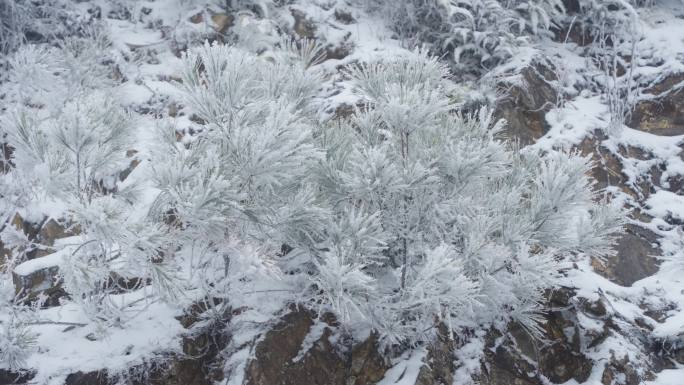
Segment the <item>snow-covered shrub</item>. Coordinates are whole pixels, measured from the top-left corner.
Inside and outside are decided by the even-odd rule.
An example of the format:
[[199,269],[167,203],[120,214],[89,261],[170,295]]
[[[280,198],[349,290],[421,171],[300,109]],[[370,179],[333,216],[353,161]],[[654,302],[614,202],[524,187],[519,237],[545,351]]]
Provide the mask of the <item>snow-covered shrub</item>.
[[62,107],[62,112],[53,119],[44,120],[35,118],[26,111],[17,111],[11,126],[10,142],[15,149],[14,161],[22,171],[33,171],[28,175],[34,175],[37,183],[50,194],[64,199],[82,202],[91,201],[103,188],[102,184],[124,164],[125,153],[130,138],[128,130],[130,123],[127,115],[110,97],[97,93],[91,93],[66,102]]
[[186,105],[206,122],[202,131],[183,143],[178,142],[173,128],[165,129],[153,163],[155,186],[161,191],[153,207],[158,216],[175,225],[169,230],[182,245],[202,252],[197,266],[214,267],[202,274],[217,297],[228,298],[226,291],[250,274],[273,271],[268,261],[285,248],[311,243],[321,226],[320,219],[325,213],[314,204],[315,193],[307,181],[313,161],[323,155],[313,144],[312,98],[319,86],[320,79],[313,64],[317,57],[315,45],[304,42],[300,48],[290,45],[269,60],[236,48],[214,44],[190,52],[185,59],[183,79],[179,86],[184,92]]
[[637,43],[638,38],[634,35],[622,36],[616,33],[608,33],[600,32],[594,43],[597,48],[593,58],[595,63],[602,73],[599,86],[603,93],[610,115],[609,132],[618,132],[630,118],[640,93],[640,84],[634,73],[634,69],[637,65],[638,58]]
[[453,114],[447,68],[420,51],[403,58],[358,66],[349,71],[357,94],[367,103],[343,126],[320,126],[311,117],[318,78],[315,68],[316,48],[305,43],[298,49],[293,45],[266,60],[235,48],[209,44],[187,56],[182,87],[189,107],[205,122],[200,133],[179,142],[176,133],[170,129],[154,163],[155,183],[160,192],[154,207],[157,216],[173,223],[174,238],[187,248],[202,249],[200,265],[213,267],[200,273],[214,295],[229,298],[231,286],[250,279],[250,274],[283,271],[293,278],[295,292],[304,289],[310,305],[323,311],[333,311],[347,327],[377,330],[388,344],[416,343],[426,339],[440,320],[455,330],[491,325],[502,326],[514,319],[534,331],[544,289],[554,286],[559,261],[566,255],[583,252],[598,256],[609,252],[613,233],[620,227],[615,215],[596,202],[588,176],[589,160],[573,154],[518,153],[496,138],[503,123],[495,123],[487,109],[466,117]]
[[48,41],[55,38],[62,38],[73,35],[81,30],[83,26],[90,22],[90,18],[85,18],[77,12],[72,2],[64,0],[45,0],[41,1],[25,0],[3,0],[0,4],[0,53],[5,54],[12,51],[27,41],[36,43]]
[[[93,307],[104,305],[106,295],[111,289],[109,282],[111,272],[116,271],[114,265],[124,259],[121,254],[136,243],[126,237],[128,227],[124,218],[132,208],[130,202],[131,196],[126,189],[119,189],[117,175],[126,165],[125,153],[130,144],[130,119],[124,110],[109,97],[97,92],[91,92],[67,101],[62,107],[62,111],[54,116],[40,119],[33,117],[27,110],[15,112],[12,118],[5,119],[10,131],[9,142],[14,148],[15,172],[25,175],[26,187],[35,194],[34,199],[38,201],[46,200],[63,204],[68,223],[78,223],[81,233],[75,242],[78,246],[65,253],[64,263],[60,271],[65,287],[74,300]],[[100,308],[90,310],[99,317],[104,317]]]
[[411,44],[427,44],[434,53],[448,56],[460,71],[477,74],[500,63],[512,55],[515,49],[531,37],[548,35],[550,27],[561,20],[564,14],[564,7],[561,0],[512,1],[508,0],[400,0],[382,2],[381,10],[390,17],[391,23],[399,34]]
[[589,53],[595,65],[603,75],[596,79],[599,90],[605,95],[605,101],[608,106],[611,120],[608,129],[612,132],[620,129],[629,118],[639,95],[640,85],[633,70],[639,62],[638,43],[641,38],[639,17],[637,7],[652,5],[647,1],[635,1],[613,0],[608,1],[584,0],[580,3],[580,11],[575,20],[589,35],[594,42],[589,48]]
[[[121,173],[129,167],[131,160],[126,154],[134,145],[132,117],[119,103],[111,87],[114,83],[109,77],[111,64],[107,40],[96,32],[85,37],[72,37],[54,42],[54,46],[25,45],[10,58],[10,78],[12,82],[7,88],[7,100],[14,102],[14,109],[5,112],[2,121],[8,143],[13,148],[12,161],[14,168],[2,178],[13,180],[24,193],[27,206],[39,207],[49,204],[66,225],[72,225],[73,240],[62,246],[31,245],[60,254],[59,274],[64,288],[73,300],[81,304],[87,315],[103,327],[125,323],[128,305],[123,301],[114,301],[112,295],[130,290],[129,281],[140,282],[135,288],[148,285],[164,298],[173,297],[177,293],[172,259],[166,252],[174,243],[166,239],[161,227],[137,207],[138,193],[136,184],[122,180]],[[15,206],[8,214],[14,214]],[[23,248],[15,248],[15,254]]]
[[35,337],[30,331],[25,323],[17,322],[12,318],[4,321],[0,326],[0,364],[6,365],[11,370],[18,370],[25,369],[26,360],[31,353],[35,343]]
[[635,28],[638,18],[637,7],[642,5],[640,1],[610,0],[580,0],[579,5],[580,11],[577,16],[578,18],[577,22],[594,37],[598,38],[598,34],[605,33],[619,34],[628,32]]
[[[23,306],[21,303],[21,295],[16,295],[12,283],[11,272],[12,262],[0,266],[0,366],[16,371],[25,369],[26,364],[26,360],[35,350],[36,346],[36,336],[29,328],[28,323],[32,320],[35,315],[35,307]],[[2,242],[6,241],[8,237],[2,237]],[[6,247],[10,248],[5,242]]]
[[110,51],[111,43],[101,28],[94,27],[80,35],[54,41],[52,46],[28,44],[21,47],[8,57],[8,83],[4,85],[5,101],[33,108],[43,108],[60,110],[62,105],[68,100],[90,90],[108,88],[114,84],[112,77],[113,71],[112,67],[116,62],[116,58]]
[[484,109],[472,116],[453,115],[447,94],[446,69],[437,60],[418,53],[408,57],[357,66],[350,72],[358,95],[368,103],[343,127],[329,127],[318,137],[327,154],[316,174],[322,199],[328,202],[332,218],[315,253],[317,272],[311,277],[314,303],[324,310],[334,310],[348,325],[374,328],[391,343],[417,342],[429,335],[438,320],[454,329],[489,324],[501,326],[514,319],[534,331],[544,288],[553,287],[560,259],[578,251],[598,256],[609,251],[613,233],[619,229],[619,222],[609,209],[597,203],[588,178],[589,161],[579,155],[558,153],[540,154],[532,150],[517,152],[496,138],[503,123],[492,122],[492,114]]

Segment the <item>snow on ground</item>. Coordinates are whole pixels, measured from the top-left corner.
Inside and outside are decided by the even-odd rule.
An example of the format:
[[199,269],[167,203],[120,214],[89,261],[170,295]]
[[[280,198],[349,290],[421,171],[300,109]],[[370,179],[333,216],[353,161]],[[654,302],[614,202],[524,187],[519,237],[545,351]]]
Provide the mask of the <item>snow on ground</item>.
[[32,331],[37,334],[37,345],[41,347],[41,351],[35,353],[26,361],[29,367],[39,369],[34,381],[39,384],[61,385],[68,374],[78,371],[89,372],[105,368],[111,373],[123,373],[132,366],[142,364],[156,354],[175,352],[179,351],[178,337],[183,332],[183,328],[175,318],[179,314],[170,306],[159,303],[146,303],[142,301],[132,310],[137,310],[139,315],[133,318],[122,328],[109,328],[104,336],[98,337],[98,331],[93,323],[83,327],[61,324],[51,324],[49,320],[57,320],[62,323],[89,323],[76,304],[68,304],[61,307],[41,311],[39,321],[46,323],[33,327]]
[[682,378],[684,378],[684,367],[679,367],[676,369],[667,369],[662,371],[659,375],[657,379],[653,381],[646,381],[643,385],[680,385],[682,382]]

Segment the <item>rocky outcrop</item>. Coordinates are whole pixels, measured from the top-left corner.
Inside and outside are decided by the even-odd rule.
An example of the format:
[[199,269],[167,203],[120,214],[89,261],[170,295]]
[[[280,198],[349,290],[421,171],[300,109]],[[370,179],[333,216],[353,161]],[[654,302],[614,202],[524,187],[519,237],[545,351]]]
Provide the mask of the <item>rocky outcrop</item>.
[[23,233],[32,245],[26,250],[20,250],[28,260],[15,268],[12,275],[15,293],[30,302],[39,297],[43,298],[42,306],[54,306],[59,305],[59,299],[67,295],[61,287],[59,283],[59,264],[61,257],[54,253],[53,245],[59,239],[75,235],[80,230],[76,227],[66,226],[60,221],[53,218],[45,217],[40,223],[25,221],[18,212],[13,218],[10,224]]
[[351,357],[346,361],[351,365],[348,371],[349,377],[347,384],[361,385],[369,383],[374,383],[380,381],[389,367],[388,362],[379,351],[377,335],[372,335],[364,341],[352,348]]
[[[270,331],[266,334],[256,347],[253,359],[247,369],[246,385],[297,385],[306,383],[313,385],[357,385],[374,384],[382,379],[389,366],[378,351],[376,338],[372,336],[365,341],[351,349],[347,349],[334,343],[333,336],[338,332],[334,318],[328,316],[323,320],[318,320],[324,324],[315,325],[313,313],[298,307],[288,314]],[[314,341],[306,352],[300,351],[306,347],[305,339],[310,337],[314,325],[323,329],[318,338]]]
[[549,63],[537,62],[521,70],[519,76],[519,81],[513,84],[504,83],[498,86],[505,96],[498,102],[495,111],[495,118],[507,120],[505,131],[510,139],[518,141],[524,145],[530,144],[548,132],[549,126],[545,118],[546,113],[555,105],[557,94],[555,89],[550,82],[557,79]]
[[485,356],[481,376],[480,374],[479,382],[484,385],[541,385],[536,376],[536,369],[531,363],[512,346],[496,345],[496,339],[493,334],[489,339],[485,349]]
[[651,98],[637,102],[631,117],[631,121],[628,124],[630,127],[658,135],[671,136],[684,134],[684,74],[680,74],[670,75],[654,86],[643,92]]
[[315,38],[316,30],[316,26],[307,16],[304,12],[298,9],[291,9],[291,14],[294,19],[293,32],[300,38],[311,39]]
[[425,385],[452,384],[454,380],[454,351],[456,344],[452,338],[448,329],[444,324],[440,324],[435,339],[428,344],[428,352],[426,361],[420,369],[415,385]]
[[21,298],[25,298],[29,300],[33,300],[40,296],[46,297],[50,300],[44,305],[59,305],[58,299],[66,294],[62,290],[58,281],[59,267],[58,263],[51,263],[34,269],[14,271],[12,275],[16,294]]
[[555,383],[563,383],[573,379],[580,383],[586,381],[591,373],[593,364],[591,360],[583,354],[582,335],[577,317],[582,310],[577,308],[577,299],[573,290],[568,288],[561,288],[550,292],[546,306],[549,311],[545,315],[545,321],[543,325],[544,332],[543,336],[544,344],[539,348],[538,360],[540,373]]
[[642,384],[644,380],[653,380],[655,376],[649,370],[642,374],[642,369],[629,360],[629,357],[616,358],[613,354],[608,363],[606,364],[601,377],[601,385],[638,385]]
[[634,225],[626,225],[625,232],[619,239],[615,247],[615,252],[601,261],[597,260],[593,261],[594,270],[614,282],[624,286],[630,286],[635,282],[656,273],[659,267],[659,260],[655,257],[662,254],[657,245],[658,241],[656,234],[649,230],[640,226]]
[[104,371],[83,372],[79,372],[73,373],[68,375],[65,381],[64,385],[109,385],[110,383],[107,372],[103,370]]
[[44,219],[40,222],[35,222],[24,220],[20,213],[15,213],[15,214],[10,221],[9,224],[15,227],[19,231],[23,232],[26,236],[28,240],[32,241],[36,241],[41,229],[47,218]]
[[497,331],[490,332],[485,348],[481,383],[488,385],[542,385],[547,379],[554,383],[564,383],[571,380],[581,383],[587,380],[593,368],[593,362],[583,354],[581,341],[582,337],[578,326],[575,293],[569,287],[549,292],[547,307],[550,311],[545,314],[541,335],[536,335],[517,323],[510,323],[507,336]]
[[218,33],[223,34],[227,33],[230,28],[235,24],[235,17],[230,14],[219,13],[211,15],[211,20],[213,23],[215,28]]
[[0,384],[7,385],[13,385],[28,384],[34,378],[35,374],[29,371],[15,372],[5,369],[0,369]]
[[[641,226],[633,224],[625,226],[625,232],[619,238],[614,248],[614,253],[601,260],[597,259],[591,260],[595,271],[614,282],[624,286],[631,286],[634,282],[654,274],[658,271],[659,262],[657,256],[663,254],[658,246],[658,236],[651,231]],[[591,175],[596,183],[596,189],[601,190],[611,186],[617,187],[622,191],[632,197],[637,202],[643,202],[654,191],[654,187],[661,184],[659,167],[654,167],[636,183],[630,181],[623,171],[622,159],[636,159],[644,161],[651,161],[651,155],[636,147],[621,147],[616,155],[601,144],[607,137],[597,130],[593,136],[585,138],[578,147],[584,156],[590,156],[593,162]],[[634,217],[639,218],[641,213],[638,209],[633,212]],[[677,187],[676,183],[672,183],[672,187]]]
[[26,258],[30,260],[48,255],[54,250],[50,247],[54,245],[56,240],[76,235],[81,231],[77,226],[69,226],[65,224],[63,220],[45,217],[39,222],[34,222],[26,220],[17,212],[12,218],[8,225],[12,226],[19,231],[23,233],[33,246],[27,250],[21,250],[26,252]]
[[[272,330],[267,333],[256,347],[255,352],[255,358],[248,367],[246,383],[250,385],[285,384],[296,384],[297,379],[304,381],[296,375],[297,367],[303,366],[302,362],[295,362],[294,358],[298,355],[300,349],[313,324],[312,315],[302,309],[296,309],[285,316]],[[324,365],[318,368],[315,373],[308,373],[312,376],[311,383],[316,383],[329,380],[331,384],[336,382],[343,370],[336,364],[344,360],[340,357],[334,357],[328,362],[332,365]]]
[[617,156],[604,147],[601,143],[606,137],[601,131],[596,130],[593,135],[585,138],[577,147],[583,156],[589,156],[593,162],[593,166],[591,172],[591,176],[594,181],[597,190],[602,190],[609,186],[618,186],[624,191],[632,195],[633,193],[627,185],[628,179],[626,175],[622,172],[622,164]]

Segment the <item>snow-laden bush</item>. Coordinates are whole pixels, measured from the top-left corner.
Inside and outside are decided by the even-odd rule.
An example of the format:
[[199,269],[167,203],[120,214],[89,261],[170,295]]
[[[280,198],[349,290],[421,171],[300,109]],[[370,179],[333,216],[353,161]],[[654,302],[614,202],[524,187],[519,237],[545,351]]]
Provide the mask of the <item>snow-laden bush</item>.
[[[34,318],[35,312],[35,308],[22,305],[14,290],[8,268],[11,268],[11,261],[4,261],[0,266],[0,309],[0,365],[15,371],[26,369],[26,361],[30,354],[34,352],[36,347],[36,336],[29,328],[28,323]],[[6,241],[7,237],[2,237],[2,242]],[[6,242],[4,247],[9,247]]]
[[[102,327],[125,324],[130,309],[126,300],[115,301],[113,296],[141,286],[151,287],[156,297],[171,298],[178,292],[172,260],[163,256],[174,243],[166,239],[162,226],[147,216],[138,206],[139,191],[135,183],[123,180],[122,172],[130,167],[131,159],[126,155],[135,143],[132,129],[135,122],[118,100],[111,87],[115,83],[107,77],[111,71],[106,40],[99,34],[86,37],[76,37],[55,41],[53,47],[28,45],[19,49],[9,60],[11,84],[6,85],[6,98],[14,104],[2,117],[2,135],[13,149],[12,167],[2,179],[14,183],[14,189],[2,189],[8,202],[17,200],[33,217],[46,215],[38,209],[47,205],[74,237],[65,245],[41,245],[33,241],[27,246],[13,247],[10,268],[21,262],[28,247],[59,253],[59,280],[72,300],[80,304],[87,315]],[[13,226],[6,226],[2,233],[3,240],[18,238],[9,232]],[[14,214],[18,207],[7,207],[3,217]]]
[[308,181],[313,161],[322,157],[322,153],[313,143],[312,97],[316,94],[321,80],[312,64],[318,59],[314,45],[306,44],[299,48],[290,45],[269,60],[236,48],[208,44],[187,54],[181,87],[184,92],[186,105],[206,122],[203,130],[183,143],[179,143],[172,127],[162,137],[153,164],[155,186],[161,191],[154,205],[154,213],[174,225],[169,230],[182,245],[202,252],[194,257],[215,297],[228,298],[228,293],[218,288],[229,290],[233,280],[245,279],[250,272],[271,271],[268,260],[279,254],[284,245],[310,244],[322,226],[321,220],[326,214],[315,202],[314,188]]
[[637,7],[653,5],[651,1],[617,0],[602,1],[590,0],[583,0],[579,2],[580,8],[579,14],[573,16],[573,22],[578,23],[583,30],[591,37],[592,43],[589,48],[589,54],[596,67],[604,75],[594,79],[597,88],[602,92],[610,114],[610,123],[607,131],[615,133],[622,129],[625,122],[629,120],[640,93],[640,85],[634,71],[640,60],[638,49],[638,44],[641,39],[640,22]]
[[94,89],[103,89],[111,87],[114,83],[113,77],[114,71],[112,67],[116,64],[116,58],[111,51],[111,43],[102,29],[94,27],[83,32],[82,36],[73,36],[53,41],[52,45],[38,44],[26,44],[7,57],[8,66],[7,77],[9,81],[3,85],[4,101],[8,104],[25,106],[35,108],[59,111],[67,100],[75,98]]
[[16,322],[15,319],[11,318],[0,325],[0,336],[0,363],[4,364],[11,370],[20,370],[25,369],[26,360],[34,348],[35,340],[35,336],[28,330],[28,326],[22,322]]
[[500,326],[513,319],[534,331],[544,288],[553,287],[560,259],[578,251],[600,256],[610,250],[611,234],[619,228],[618,214],[595,202],[596,194],[592,193],[588,160],[574,154],[517,152],[495,138],[503,123],[493,123],[491,113],[483,109],[475,116],[457,116],[451,112],[444,79],[448,72],[437,60],[418,53],[413,56],[358,66],[350,72],[357,92],[367,103],[346,126],[326,129],[321,135],[327,155],[318,172],[321,199],[329,202],[333,221],[324,231],[323,251],[316,254],[317,273],[312,276],[316,301],[325,309],[334,309],[346,322],[370,326],[394,343],[423,340],[438,320],[455,329],[493,323]]
[[121,282],[131,279],[149,280],[151,284],[169,286],[157,272],[167,266],[159,256],[163,249],[170,244],[155,225],[145,221],[145,215],[134,213],[137,196],[135,185],[121,183],[119,172],[125,169],[130,161],[125,155],[132,145],[132,121],[124,109],[106,93],[91,91],[70,99],[63,104],[60,112],[48,117],[35,118],[26,110],[18,110],[4,120],[9,132],[8,141],[15,149],[13,159],[17,168],[11,172],[22,174],[24,186],[34,202],[47,202],[64,208],[64,223],[74,224],[72,231],[78,234],[68,245],[56,248],[38,244],[40,248],[62,253],[63,257],[59,266],[64,288],[92,319],[106,326],[125,322],[125,304],[116,304],[111,295],[122,291]]
[[404,58],[357,66],[349,72],[357,93],[366,103],[348,123],[328,127],[315,123],[310,112],[318,79],[315,66],[310,65],[316,54],[307,43],[296,55],[281,52],[269,61],[234,48],[210,45],[188,56],[182,85],[188,105],[206,122],[203,131],[182,145],[171,133],[166,146],[158,152],[156,183],[161,192],[156,203],[159,216],[167,212],[175,224],[176,238],[187,245],[204,244],[206,263],[216,267],[206,277],[230,299],[230,285],[249,278],[250,271],[279,270],[294,278],[296,292],[305,285],[302,299],[322,312],[332,311],[351,329],[376,330],[389,345],[424,341],[441,321],[455,330],[492,325],[501,326],[514,319],[534,331],[544,289],[553,287],[562,257],[581,252],[599,255],[609,252],[613,232],[620,227],[615,213],[596,203],[588,176],[589,160],[573,154],[519,153],[496,138],[501,126],[486,109],[473,116],[454,115],[450,103],[446,68],[435,59],[418,52]]
[[548,35],[550,27],[561,21],[564,15],[564,7],[561,0],[534,0],[530,1],[510,0],[400,0],[382,2],[381,9],[384,14],[389,15],[390,23],[399,34],[411,44],[427,44],[433,53],[445,55],[452,60],[460,72],[478,74],[500,63],[511,56],[516,48],[529,41],[531,37]]
[[79,32],[83,26],[90,22],[89,17],[85,18],[77,12],[72,2],[64,0],[44,0],[40,1],[28,0],[2,0],[0,4],[0,54],[5,54],[14,50],[26,42],[44,42],[56,38],[63,38]]
[[625,33],[632,33],[639,18],[637,11],[637,7],[651,5],[646,1],[624,0],[581,0],[579,3],[579,12],[576,21],[596,39],[602,33],[620,34]]
[[433,53],[449,58],[458,75],[468,74],[479,75],[510,58],[519,47],[528,45],[538,38],[554,36],[549,29],[554,27],[561,30],[569,25],[579,25],[593,37],[597,37],[600,30],[618,34],[629,33],[638,19],[637,8],[653,6],[654,0],[579,0],[577,13],[569,15],[562,0],[399,0],[394,1],[369,2],[370,8],[379,9],[389,20],[390,25],[408,45],[427,45]]

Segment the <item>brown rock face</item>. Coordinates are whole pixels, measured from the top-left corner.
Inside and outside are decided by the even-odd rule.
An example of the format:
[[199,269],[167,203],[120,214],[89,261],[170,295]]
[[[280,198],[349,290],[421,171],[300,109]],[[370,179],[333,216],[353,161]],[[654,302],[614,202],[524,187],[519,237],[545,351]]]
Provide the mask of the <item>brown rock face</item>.
[[640,371],[626,356],[621,359],[617,359],[614,357],[606,364],[602,375],[601,382],[604,385],[638,385],[643,383],[643,381],[649,381],[654,379],[654,377],[650,371]]
[[657,247],[653,245],[657,243],[657,235],[650,231],[642,227],[633,225],[627,225],[625,234],[621,236],[615,248],[615,254],[606,258],[605,262],[593,261],[594,269],[600,274],[614,282],[624,286],[631,286],[634,282],[654,274],[658,271],[659,265],[659,261],[654,257],[662,254]]
[[373,384],[381,380],[389,367],[385,359],[380,355],[377,340],[377,336],[373,335],[360,344],[354,347],[351,354],[351,360],[350,376],[346,383],[347,384],[361,385],[366,384]]
[[17,212],[9,223],[13,226],[18,230],[24,232],[29,240],[35,240],[39,233],[43,223],[36,223],[25,221],[23,217]]
[[577,309],[573,303],[574,292],[566,287],[548,293],[548,308],[554,309],[545,314],[542,338],[535,338],[519,324],[513,322],[509,325],[507,337],[493,330],[488,337],[484,353],[483,374],[480,382],[484,385],[539,385],[545,383],[542,376],[554,383],[563,383],[573,379],[580,383],[587,380],[592,370],[592,361],[582,353],[580,331],[577,326]]
[[73,373],[67,376],[65,383],[65,385],[109,385],[109,381],[108,376],[106,371],[96,371],[92,372],[79,372]]
[[16,293],[33,297],[41,293],[44,293],[49,295],[52,290],[57,288],[57,284],[56,280],[59,270],[59,266],[47,266],[49,267],[42,268],[25,275],[13,273],[13,280]]
[[247,384],[256,385],[277,384],[275,383],[290,384],[289,379],[284,378],[285,372],[291,372],[291,362],[297,355],[301,346],[313,323],[311,317],[306,311],[298,310],[288,314],[283,319],[274,329],[267,333],[264,339],[256,348],[255,354],[256,358],[250,365],[248,369],[248,379]]
[[36,373],[30,372],[23,372],[19,373],[10,371],[5,369],[0,369],[0,384],[7,385],[11,385],[28,384],[32,380]]
[[39,236],[42,241],[42,243],[50,246],[54,245],[55,240],[65,237],[69,235],[63,226],[53,219],[49,218],[43,225],[39,233]]
[[[49,254],[53,251],[49,246],[53,246],[56,240],[78,234],[79,229],[77,227],[67,229],[63,223],[52,218],[45,217],[39,222],[31,222],[24,220],[20,214],[16,212],[9,224],[25,234],[28,239],[42,245],[42,247],[37,247],[30,250],[26,250],[26,257],[29,259],[35,259]],[[0,250],[3,245],[0,242]]]
[[64,226],[51,217],[43,223],[37,236],[38,242],[47,247],[48,248],[38,248],[29,253],[28,256],[30,259],[42,257],[48,255],[55,250],[48,246],[53,246],[56,240],[59,239],[74,235],[74,234],[66,230]]
[[450,334],[448,328],[444,324],[440,324],[436,338],[428,346],[428,351],[427,362],[421,367],[416,381],[416,385],[452,384],[454,380],[453,371],[454,373],[454,341],[450,338]]
[[538,63],[521,70],[522,85],[516,84],[512,86],[505,84],[500,85],[501,90],[508,91],[506,97],[498,103],[495,113],[497,119],[506,119],[507,123],[506,132],[510,138],[519,140],[523,145],[530,144],[542,136],[548,131],[549,127],[545,119],[545,115],[549,111],[556,101],[557,94],[555,89],[549,82],[556,79],[554,74],[550,69],[550,65]]
[[[654,274],[658,271],[659,262],[655,256],[662,254],[657,246],[658,240],[657,235],[643,227],[632,225],[627,225],[624,234],[620,236],[613,255],[609,256],[603,261],[593,260],[592,264],[595,271],[614,282],[624,286],[629,286],[639,280]],[[653,167],[636,185],[631,185],[627,176],[622,172],[623,166],[619,158],[601,145],[601,141],[606,138],[599,132],[595,132],[594,136],[585,138],[579,147],[583,155],[590,155],[595,164],[591,171],[591,175],[596,182],[596,188],[603,189],[609,186],[616,186],[636,200],[642,202],[649,197],[653,190],[653,186],[659,186],[661,171],[658,167]],[[619,149],[620,155],[626,158],[645,160],[651,159],[651,155],[638,148],[629,147]],[[680,187],[676,180],[671,179],[669,189],[677,191]],[[635,212],[637,218],[640,212]]]
[[[59,299],[67,295],[62,288],[58,279],[59,267],[55,264],[46,264],[42,267],[27,274],[19,274],[15,271],[12,275],[16,293],[26,297],[30,302],[42,294],[48,299],[42,305],[47,306],[54,306],[59,305]],[[41,246],[26,251],[26,257],[30,260],[40,259],[49,255],[54,251],[52,247],[57,239],[75,235],[78,229],[69,229],[57,220],[45,217],[40,223],[31,223],[24,220],[20,215],[16,214],[10,224],[24,233],[28,239],[40,244]]]
[[578,147],[583,156],[591,156],[593,163],[593,167],[591,171],[591,176],[596,183],[596,189],[604,189],[609,186],[618,186],[624,191],[631,195],[636,195],[626,184],[628,180],[627,176],[622,171],[622,164],[619,159],[601,144],[602,140],[608,138],[598,130],[593,134],[595,135],[585,138]]
[[575,294],[573,290],[566,288],[554,290],[549,294],[548,308],[552,309],[545,316],[546,321],[543,326],[545,331],[544,336],[546,340],[540,345],[538,361],[539,369],[544,376],[556,383],[562,383],[573,379],[581,383],[587,380],[592,371],[592,362],[582,353],[582,349],[577,317],[578,309],[574,308],[573,298]]
[[536,368],[527,360],[520,353],[515,347],[510,344],[501,344],[495,347],[495,341],[496,337],[493,334],[485,347],[485,360],[481,377],[479,382],[484,385],[540,385],[541,383],[536,377]]
[[636,105],[630,121],[628,125],[633,128],[659,135],[670,136],[680,135],[684,134],[684,92],[681,85],[684,81],[684,74],[677,74],[665,78],[662,82],[644,92],[655,96],[655,99],[642,101]]
[[217,14],[211,15],[211,19],[215,26],[216,31],[220,33],[226,33],[234,24],[235,18],[233,15],[220,13],[221,14]]
[[309,19],[305,13],[299,10],[295,9],[291,9],[291,13],[294,19],[294,24],[293,29],[296,34],[301,38],[314,39],[316,31],[316,27],[314,23]]
[[378,352],[376,338],[372,337],[347,352],[341,351],[339,346],[333,345],[332,339],[335,321],[328,320],[322,334],[307,353],[301,354],[302,345],[314,324],[313,314],[300,308],[294,310],[283,318],[280,323],[267,333],[263,339],[256,347],[254,360],[248,365],[245,385],[298,385],[302,384],[319,385],[360,385],[373,384],[381,380],[388,367],[383,358]]

